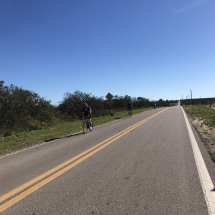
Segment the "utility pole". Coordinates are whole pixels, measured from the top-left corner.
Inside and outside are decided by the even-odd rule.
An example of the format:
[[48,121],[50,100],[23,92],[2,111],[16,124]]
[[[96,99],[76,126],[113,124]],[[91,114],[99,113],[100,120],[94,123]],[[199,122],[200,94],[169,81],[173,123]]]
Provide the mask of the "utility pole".
[[192,104],[192,90],[190,88],[191,100],[191,106]]

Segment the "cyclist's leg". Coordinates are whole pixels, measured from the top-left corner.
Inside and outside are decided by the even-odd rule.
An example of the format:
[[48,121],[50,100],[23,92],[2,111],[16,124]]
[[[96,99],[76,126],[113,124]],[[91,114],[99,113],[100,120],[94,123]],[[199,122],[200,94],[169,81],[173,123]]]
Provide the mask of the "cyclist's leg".
[[130,117],[131,114],[131,109],[129,107],[128,111]]

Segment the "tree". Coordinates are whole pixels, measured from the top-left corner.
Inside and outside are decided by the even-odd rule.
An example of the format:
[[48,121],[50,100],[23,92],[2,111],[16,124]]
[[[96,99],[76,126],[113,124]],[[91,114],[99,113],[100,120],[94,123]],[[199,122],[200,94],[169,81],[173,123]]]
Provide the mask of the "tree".
[[27,90],[23,90],[23,89],[13,85],[8,86],[4,86],[4,81],[0,81],[0,130],[14,127],[17,123],[21,126],[25,125],[29,119],[37,119],[41,121],[46,121],[51,119],[56,113],[55,108],[51,105],[51,101],[48,101],[41,97],[37,94],[31,91]]
[[66,113],[67,114],[73,118],[79,117],[83,108],[83,104],[86,103],[90,106],[95,114],[100,111],[104,109],[104,106],[102,97],[99,98],[91,95],[91,94],[84,93],[80,91],[75,91],[73,94],[69,93],[69,92],[65,94],[64,95],[63,101],[60,104],[58,108],[62,113]]

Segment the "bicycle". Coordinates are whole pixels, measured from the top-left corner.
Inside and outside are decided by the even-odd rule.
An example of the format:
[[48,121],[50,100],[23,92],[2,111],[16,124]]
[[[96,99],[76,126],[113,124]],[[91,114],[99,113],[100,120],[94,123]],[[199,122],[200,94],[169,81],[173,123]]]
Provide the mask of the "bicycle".
[[83,133],[86,134],[89,130],[91,132],[93,129],[93,122],[91,118],[92,127],[90,130],[90,125],[89,118],[86,118],[83,122],[82,129],[83,127]]
[[132,115],[132,110],[130,108],[128,111],[128,116],[131,117]]

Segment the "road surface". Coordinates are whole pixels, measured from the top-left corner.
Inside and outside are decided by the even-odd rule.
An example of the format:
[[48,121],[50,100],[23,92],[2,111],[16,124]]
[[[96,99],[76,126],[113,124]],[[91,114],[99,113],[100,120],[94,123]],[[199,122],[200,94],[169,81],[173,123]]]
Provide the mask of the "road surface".
[[[211,188],[215,180],[215,167],[197,134],[191,126],[198,147],[204,160],[206,168],[209,173],[212,184],[208,185],[202,177],[193,150],[184,115],[181,106],[162,108],[152,110],[94,128],[92,132],[85,134],[77,134],[33,147],[29,149],[0,158],[0,209],[1,215],[28,214],[34,215],[53,214],[70,214],[74,215],[97,214],[131,215],[138,214],[156,214],[163,215],[174,214],[196,215],[215,214],[215,191]],[[205,193],[204,186],[209,187]]]

